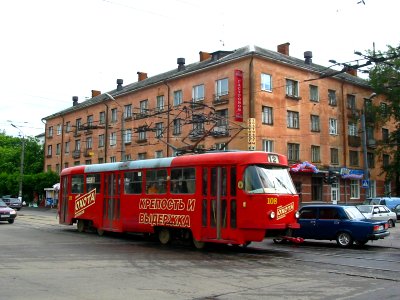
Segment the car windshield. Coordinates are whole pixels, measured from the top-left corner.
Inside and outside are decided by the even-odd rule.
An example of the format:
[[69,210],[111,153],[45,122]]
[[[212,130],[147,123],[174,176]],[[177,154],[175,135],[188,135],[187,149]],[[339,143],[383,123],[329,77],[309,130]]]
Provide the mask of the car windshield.
[[360,205],[356,207],[359,209],[361,213],[372,213],[373,206],[369,205]]
[[365,217],[360,211],[357,207],[353,206],[349,206],[344,208],[345,212],[349,219],[365,219]]
[[0,200],[0,207],[7,207],[6,203],[2,200]]
[[255,193],[290,194],[296,194],[296,190],[294,186],[291,178],[287,169],[283,168],[274,167],[261,165],[253,165],[246,168],[244,179],[244,184],[245,190],[249,193]]

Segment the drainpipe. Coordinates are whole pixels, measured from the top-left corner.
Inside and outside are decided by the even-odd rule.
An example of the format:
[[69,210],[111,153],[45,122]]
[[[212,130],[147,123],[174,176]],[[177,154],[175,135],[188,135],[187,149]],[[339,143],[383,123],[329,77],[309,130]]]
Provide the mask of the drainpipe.
[[[347,128],[346,123],[347,119],[346,108],[346,102],[344,92],[344,81],[342,81],[341,86],[342,107],[342,118],[343,138],[343,166],[347,168]],[[347,181],[345,178],[344,183],[344,190],[345,204],[347,204]],[[339,196],[340,194],[340,189],[339,191]]]
[[249,66],[249,118],[254,118],[255,116],[255,105],[253,89],[253,80],[254,70],[253,63],[254,55],[252,54]]
[[107,161],[107,157],[108,141],[108,129],[109,125],[108,116],[109,108],[107,104],[105,103],[103,104],[106,106],[105,119],[105,135],[104,148],[105,146],[104,153],[104,163],[108,162]]
[[164,83],[167,87],[167,110],[168,108],[167,115],[167,131],[166,156],[168,157],[170,156],[169,153],[170,132],[170,87],[165,79]]

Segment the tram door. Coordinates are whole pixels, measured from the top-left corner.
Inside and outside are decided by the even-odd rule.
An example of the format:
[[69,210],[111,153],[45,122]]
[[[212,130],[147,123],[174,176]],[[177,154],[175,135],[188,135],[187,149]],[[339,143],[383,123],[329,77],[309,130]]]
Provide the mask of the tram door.
[[[203,201],[203,226],[207,226],[208,238],[229,240],[234,239],[234,229],[236,229],[236,188],[235,184],[236,180],[236,169],[233,167],[215,167],[204,169],[203,191],[207,199]],[[207,218],[205,218],[204,214],[207,214]]]
[[105,185],[103,209],[103,229],[109,230],[116,229],[120,220],[120,198],[121,190],[120,186],[121,178],[121,174],[114,173],[110,173],[105,176]]
[[68,176],[64,176],[61,181],[62,190],[62,194],[59,196],[61,197],[59,205],[60,205],[60,223],[65,223],[68,212]]

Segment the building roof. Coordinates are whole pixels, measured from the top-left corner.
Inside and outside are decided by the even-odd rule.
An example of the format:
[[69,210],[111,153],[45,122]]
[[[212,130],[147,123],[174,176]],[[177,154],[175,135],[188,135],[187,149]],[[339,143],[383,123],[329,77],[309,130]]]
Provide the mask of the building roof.
[[[212,53],[210,58],[206,60],[193,63],[184,66],[184,69],[180,70],[176,68],[167,72],[156,75],[137,82],[126,85],[120,90],[115,89],[111,91],[107,92],[115,98],[145,88],[176,78],[180,77],[219,65],[227,63],[250,56],[257,56],[267,60],[271,60],[283,64],[312,72],[316,74],[316,79],[328,77],[331,77],[348,82],[351,84],[362,86],[366,88],[370,87],[367,81],[361,78],[346,73],[341,71],[336,71],[323,66],[312,63],[308,64],[304,60],[256,46],[246,46],[232,51],[217,51]],[[89,99],[63,110],[43,118],[43,120],[48,120],[104,102],[110,101],[109,97],[104,93]]]

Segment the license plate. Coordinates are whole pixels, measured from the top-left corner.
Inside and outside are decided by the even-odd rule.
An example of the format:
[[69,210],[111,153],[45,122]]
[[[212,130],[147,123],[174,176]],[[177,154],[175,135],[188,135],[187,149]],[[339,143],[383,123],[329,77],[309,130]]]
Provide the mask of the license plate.
[[9,218],[11,216],[9,215],[1,215],[1,218]]

